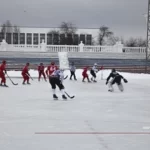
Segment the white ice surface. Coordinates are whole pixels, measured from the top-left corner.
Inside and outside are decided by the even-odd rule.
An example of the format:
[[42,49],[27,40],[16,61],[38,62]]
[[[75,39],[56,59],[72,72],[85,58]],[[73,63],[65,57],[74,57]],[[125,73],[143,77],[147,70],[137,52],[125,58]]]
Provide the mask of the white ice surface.
[[[122,94],[118,89],[117,86],[114,86],[116,92],[112,93],[107,92],[108,88],[105,84],[105,80],[101,79],[101,72],[98,73],[98,83],[82,83],[81,74],[82,70],[77,70],[77,75],[78,81],[71,81],[67,79],[64,83],[67,92],[71,95],[75,95],[75,99],[68,99],[68,101],[62,101],[60,91],[57,89],[57,95],[61,98],[57,101],[52,100],[52,95],[51,88],[48,82],[44,82],[42,79],[40,83],[35,79],[30,81],[32,85],[22,85],[22,79],[16,78],[11,79],[20,85],[15,86],[10,83],[9,79],[7,79],[8,88],[4,88],[0,87],[0,150],[150,150],[150,135],[116,135],[112,134],[106,135],[89,135],[85,134],[79,135],[69,135],[65,134],[61,135],[56,135],[42,134],[44,135],[35,134],[35,132],[111,132],[150,132],[150,75],[138,74],[122,73],[123,76],[128,79],[129,83],[124,85],[125,90]],[[21,72],[7,72],[12,77],[17,77],[21,76]],[[103,73],[104,79],[108,76],[110,70],[105,70]],[[33,77],[37,77],[37,72],[31,70],[30,73]],[[65,70],[66,75],[70,73]]]

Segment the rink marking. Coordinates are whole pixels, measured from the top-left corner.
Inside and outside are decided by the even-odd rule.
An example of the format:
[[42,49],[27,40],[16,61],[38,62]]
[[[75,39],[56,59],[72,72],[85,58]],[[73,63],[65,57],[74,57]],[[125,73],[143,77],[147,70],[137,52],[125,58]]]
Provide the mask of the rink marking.
[[150,132],[35,132],[35,134],[42,134],[57,135],[91,135],[98,134],[101,135],[99,134],[104,135],[150,135]]

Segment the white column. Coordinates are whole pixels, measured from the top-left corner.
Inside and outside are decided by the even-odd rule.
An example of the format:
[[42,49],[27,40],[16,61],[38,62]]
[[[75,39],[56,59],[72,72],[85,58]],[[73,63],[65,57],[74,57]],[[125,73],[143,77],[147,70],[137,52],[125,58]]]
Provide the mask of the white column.
[[34,44],[33,43],[33,32],[32,35],[32,48]]
[[11,43],[13,46],[13,31],[11,34]]
[[40,42],[40,33],[38,33],[38,45],[42,44]]
[[18,33],[18,46],[20,43],[20,33]]
[[25,47],[27,47],[27,33],[25,33]]
[[47,32],[45,35],[45,42],[47,46]]

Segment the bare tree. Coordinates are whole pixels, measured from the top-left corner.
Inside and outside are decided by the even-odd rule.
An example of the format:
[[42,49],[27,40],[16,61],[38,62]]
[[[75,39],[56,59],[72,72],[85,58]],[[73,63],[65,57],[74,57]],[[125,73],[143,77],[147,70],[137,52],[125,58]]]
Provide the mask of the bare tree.
[[96,42],[94,37],[92,37],[91,45],[96,45]]
[[125,46],[130,47],[136,47],[137,45],[137,39],[130,37],[132,38],[128,39],[125,43]]
[[104,45],[103,44],[105,40],[105,38],[107,38],[113,35],[113,32],[109,30],[109,27],[105,26],[103,26],[99,28],[98,42],[100,45]]
[[147,43],[146,40],[147,39],[138,38],[137,41],[137,47],[146,47],[147,44],[145,43]]
[[77,30],[76,26],[72,23],[70,22],[62,22],[60,26],[60,29],[61,33],[66,34],[75,34]]
[[146,47],[146,40],[145,40],[141,38],[134,38],[132,37],[125,42],[125,46],[130,47]]
[[111,36],[107,38],[106,44],[109,45],[115,45],[117,43],[115,42],[121,41],[122,44],[124,44],[124,40],[123,37],[120,37],[112,35]]
[[4,38],[7,42],[8,35],[7,37],[7,33],[14,33],[12,32],[16,33],[20,33],[20,30],[18,26],[16,25],[13,26],[9,20],[6,21],[6,22],[2,24],[1,32],[4,34]]
[[73,23],[69,22],[62,22],[60,26],[60,30],[61,34],[64,34],[66,36],[61,36],[61,41],[64,41],[62,43],[69,45],[73,45],[74,41],[73,43],[73,35],[76,33],[77,29],[76,27]]
[[2,24],[1,32],[6,34],[7,33],[12,33],[13,32],[13,28],[11,23],[8,19],[4,24]]
[[20,28],[16,25],[14,25],[13,30],[14,33],[20,33]]

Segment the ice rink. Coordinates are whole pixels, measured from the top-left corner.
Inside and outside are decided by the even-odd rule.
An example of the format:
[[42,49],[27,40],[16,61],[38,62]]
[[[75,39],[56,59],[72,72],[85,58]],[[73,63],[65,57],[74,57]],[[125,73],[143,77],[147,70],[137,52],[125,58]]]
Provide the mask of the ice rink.
[[[127,84],[123,83],[125,91],[121,93],[115,85],[115,92],[111,93],[108,92],[108,88],[105,84],[105,80],[101,79],[101,71],[98,75],[98,83],[81,83],[81,70],[77,70],[77,81],[66,79],[64,83],[67,92],[71,95],[75,95],[75,99],[69,99],[66,101],[62,100],[59,90],[56,91],[60,99],[58,101],[54,101],[52,97],[52,92],[49,83],[42,80],[40,82],[35,78],[31,81],[31,85],[22,85],[22,79],[18,78],[12,78],[14,82],[18,83],[20,85],[14,86],[7,78],[9,88],[0,87],[0,150],[150,150],[150,75],[137,74],[121,73],[129,81]],[[12,77],[19,77],[21,73],[15,72],[7,72]],[[110,71],[103,71],[103,78],[106,79]],[[31,76],[36,77],[37,76],[36,72],[31,71]],[[67,70],[64,74],[70,74]]]

